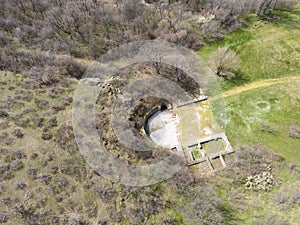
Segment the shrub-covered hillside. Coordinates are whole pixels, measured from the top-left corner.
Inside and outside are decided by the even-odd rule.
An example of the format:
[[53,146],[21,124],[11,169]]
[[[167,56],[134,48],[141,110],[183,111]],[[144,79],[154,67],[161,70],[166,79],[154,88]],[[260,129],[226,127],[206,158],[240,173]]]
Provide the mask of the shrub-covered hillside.
[[[299,70],[299,5],[296,0],[134,0],[1,0],[0,17],[0,195],[0,223],[13,225],[26,224],[63,224],[68,225],[91,224],[129,224],[179,224],[194,225],[205,224],[300,224],[300,194],[300,175]],[[73,98],[79,81],[89,65],[106,51],[122,44],[138,40],[166,40],[191,49],[209,63],[209,57],[221,47],[226,47],[240,59],[240,65],[233,77],[218,77],[223,89],[223,94],[227,104],[226,113],[226,133],[236,153],[226,156],[227,167],[216,173],[201,174],[195,167],[185,167],[169,180],[146,187],[129,187],[112,182],[99,175],[88,166],[79,151],[74,136],[72,124],[72,110]],[[118,94],[121,80],[113,79],[102,86],[97,108],[100,112],[95,121],[104,128],[103,141],[115,157],[133,164],[148,163],[165,156],[164,149],[148,154],[139,154],[119,144],[110,125],[110,112],[114,101]],[[195,89],[194,84],[182,71],[162,65],[149,64],[126,68],[114,77],[121,78],[128,76],[132,78],[148,74],[163,75],[169,79],[175,73],[179,85],[191,92]],[[144,99],[131,113],[130,123],[135,133],[140,136],[144,115],[160,100],[154,99]]]

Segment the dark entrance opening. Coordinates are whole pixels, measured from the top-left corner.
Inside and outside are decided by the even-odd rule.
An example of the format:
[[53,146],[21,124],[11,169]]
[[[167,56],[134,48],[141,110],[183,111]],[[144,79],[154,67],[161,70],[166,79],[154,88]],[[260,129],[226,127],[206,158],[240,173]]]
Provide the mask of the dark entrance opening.
[[164,103],[162,103],[160,107],[160,110],[163,111],[167,110],[168,108],[166,104]]

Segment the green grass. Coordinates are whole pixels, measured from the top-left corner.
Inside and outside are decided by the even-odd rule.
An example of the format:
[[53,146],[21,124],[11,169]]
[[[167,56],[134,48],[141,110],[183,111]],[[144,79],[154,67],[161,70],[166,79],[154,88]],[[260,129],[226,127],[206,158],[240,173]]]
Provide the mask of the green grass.
[[[284,157],[286,164],[295,164],[300,166],[300,139],[288,137],[288,130],[291,125],[295,125],[300,129],[300,82],[299,81],[287,82],[266,87],[249,90],[226,98],[227,106],[227,120],[226,133],[231,143],[236,150],[239,145],[261,144],[266,146],[271,150]],[[254,220],[262,218],[271,213],[279,218],[283,220],[287,220],[292,224],[299,224],[300,218],[299,213],[299,204],[295,204],[289,203],[289,200],[279,205],[276,202],[276,196],[281,196],[283,192],[289,196],[293,195],[299,186],[300,173],[290,171],[282,167],[276,174],[281,180],[281,185],[270,192],[253,192],[243,190],[243,187],[234,187],[241,195],[240,199],[245,199],[245,209],[238,210],[235,214],[238,220],[238,224],[253,224]],[[229,201],[231,197],[226,195],[232,192],[233,186],[228,185],[228,183],[221,181],[220,190],[227,190],[222,192],[220,191],[220,195]]]
[[198,149],[194,149],[192,152],[193,157],[196,159],[197,159],[201,158],[201,154],[199,150]]
[[286,161],[300,165],[300,153],[299,149],[300,143],[300,139],[288,137],[288,131],[290,126],[295,125],[300,128],[300,89],[299,91],[300,81],[291,83],[279,84],[261,89],[255,89],[244,92],[238,95],[234,95],[226,99],[227,103],[227,122],[226,131],[231,142],[235,147],[239,144],[263,144],[276,152],[286,158]]
[[[299,174],[291,174],[285,171],[279,175],[282,181],[279,187],[274,188],[271,192],[255,192],[247,191],[240,189],[239,191],[245,199],[245,209],[236,212],[236,216],[239,224],[247,224],[252,225],[255,219],[262,218],[271,213],[282,219],[291,222],[288,224],[299,224],[300,219],[299,210],[299,204],[290,202],[291,197],[297,190],[299,186]],[[277,198],[284,194],[290,197],[282,203],[278,203]],[[283,173],[287,174],[288,175],[283,175]],[[285,176],[283,179],[282,180],[282,176]],[[226,193],[222,195],[226,195]]]
[[174,209],[168,209],[168,208],[158,213],[158,215],[150,217],[150,224],[160,224],[161,222],[162,221],[167,219],[171,224],[178,225],[182,225],[187,224],[183,222],[183,217],[180,212],[179,212]]
[[[288,80],[283,83],[279,83],[266,87],[251,89],[238,94],[235,94],[226,98],[227,106],[226,110],[227,114],[226,127],[226,133],[231,143],[236,150],[239,145],[261,144],[266,146],[271,150],[285,158],[285,162],[276,164],[294,164],[300,167],[300,139],[294,138],[288,136],[288,130],[291,125],[296,125],[300,130],[300,80]],[[239,224],[252,224],[255,220],[264,218],[271,213],[281,219],[289,221],[292,224],[299,224],[300,218],[299,213],[299,204],[286,200],[280,204],[275,201],[284,193],[288,196],[293,196],[299,186],[300,173],[292,172],[284,167],[274,173],[281,181],[279,187],[274,188],[271,192],[257,192],[245,191],[242,186],[234,187],[243,197],[239,198],[245,199],[246,208],[234,212]],[[220,181],[220,191],[219,195],[230,201],[233,186],[229,185],[224,181]]]
[[274,11],[273,13],[279,16],[280,20],[271,23],[252,15],[246,20],[246,24],[241,28],[231,34],[227,35],[221,40],[209,45],[207,45],[200,50],[197,54],[207,63],[210,55],[210,54],[220,47],[227,46],[236,51],[241,60],[241,68],[236,78],[229,81],[225,81],[222,85],[225,90],[245,83],[263,79],[295,75],[299,74],[300,68],[300,43],[299,39],[300,33],[300,3],[293,10],[289,11]]
[[226,144],[224,140],[222,139],[217,139],[219,140],[215,140],[207,142],[202,144],[202,149],[207,155],[211,155],[219,152],[220,151],[224,151],[226,148]]
[[[290,126],[295,125],[300,129],[300,84],[299,80],[289,78],[265,87],[259,87],[237,93],[225,98],[226,104],[226,133],[235,150],[240,145],[262,144],[286,159],[284,163],[300,165],[300,139],[289,137],[288,132]],[[202,48],[197,54],[207,63],[210,55],[219,47],[228,46],[238,54],[241,59],[241,68],[237,77],[228,81],[220,81],[223,90],[231,89],[246,83],[273,78],[283,77],[300,76],[300,4],[291,11],[278,11],[272,12],[280,16],[280,20],[272,23],[262,20],[254,15],[248,16],[245,26],[231,34],[225,36],[224,39]],[[271,213],[294,224],[299,224],[299,205],[293,204],[284,210],[275,202],[276,196],[283,192],[291,195],[299,184],[300,174],[283,169],[275,174],[281,179],[281,185],[270,192],[252,192],[243,190],[243,187],[239,187],[238,191],[245,199],[245,209],[237,210],[236,215],[239,224],[253,224],[254,220],[262,218]],[[221,180],[219,190],[228,190],[219,195],[230,201],[230,197],[225,193],[232,193],[232,186]]]

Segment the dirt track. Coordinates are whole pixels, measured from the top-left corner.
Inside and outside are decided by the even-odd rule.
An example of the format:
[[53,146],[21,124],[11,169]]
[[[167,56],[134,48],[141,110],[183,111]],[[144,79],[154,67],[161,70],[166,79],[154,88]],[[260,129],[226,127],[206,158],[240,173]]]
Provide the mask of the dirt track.
[[235,88],[222,93],[221,97],[220,95],[211,98],[210,101],[213,101],[222,97],[224,98],[238,94],[239,94],[246,91],[258,88],[260,88],[272,86],[277,84],[281,84],[295,82],[300,81],[300,75],[296,76],[294,76],[279,78],[268,79],[255,82],[241,86]]
[[224,97],[228,97],[234,95],[250,90],[258,88],[267,87],[278,84],[288,83],[298,81],[300,81],[300,75],[296,76],[286,77],[280,78],[268,79],[260,81],[255,82],[241,86],[225,92],[221,95]]

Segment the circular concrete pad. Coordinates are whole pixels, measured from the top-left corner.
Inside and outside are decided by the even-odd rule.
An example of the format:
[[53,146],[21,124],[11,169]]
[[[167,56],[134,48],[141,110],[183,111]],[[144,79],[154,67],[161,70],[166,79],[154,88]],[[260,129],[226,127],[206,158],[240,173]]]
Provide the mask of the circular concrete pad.
[[150,117],[148,121],[149,133],[150,139],[155,143],[160,146],[168,148],[172,148],[179,145],[178,138],[177,126],[179,122],[177,116],[173,112],[169,111],[158,111]]

